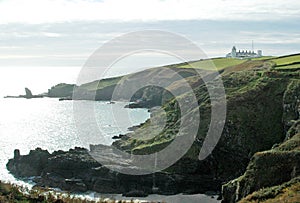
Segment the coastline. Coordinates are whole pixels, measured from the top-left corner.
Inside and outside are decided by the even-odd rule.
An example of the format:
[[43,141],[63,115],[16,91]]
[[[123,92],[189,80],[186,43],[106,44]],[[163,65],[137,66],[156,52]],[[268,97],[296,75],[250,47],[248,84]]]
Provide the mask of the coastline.
[[[242,199],[263,188],[284,187],[288,181],[298,181],[299,171],[299,138],[300,80],[299,69],[276,69],[275,65],[264,60],[256,62],[247,61],[243,64],[228,68],[222,71],[225,88],[227,92],[228,114],[222,136],[217,146],[209,157],[204,160],[198,160],[198,155],[204,141],[209,120],[205,119],[201,125],[195,141],[189,151],[173,165],[165,170],[155,174],[160,177],[155,181],[162,194],[168,195],[182,193],[191,194],[212,191],[222,192],[224,203],[232,203]],[[45,187],[49,186],[63,188],[69,191],[86,191],[91,190],[106,193],[114,193],[149,194],[154,193],[153,176],[133,177],[118,173],[91,159],[89,152],[85,149],[76,148],[68,151],[58,151],[51,154],[40,149],[33,150],[27,155],[21,155],[17,150],[14,158],[8,163],[8,167],[13,174],[20,177],[36,176],[39,186]],[[112,146],[130,154],[139,155],[152,154],[163,149],[170,144],[176,135],[180,116],[176,102],[171,99],[161,103],[167,115],[167,127],[154,139],[138,141],[141,136],[150,136],[156,130],[150,126],[150,119],[138,126],[132,128],[133,132],[117,137]],[[210,103],[206,100],[208,93],[204,84],[196,77],[191,76],[188,80],[195,89],[200,103],[199,110],[204,118],[209,118],[210,114]],[[109,146],[99,146],[101,152],[100,157],[104,163],[115,163],[114,167],[130,167],[130,159],[125,159],[120,155],[115,153],[113,148]],[[157,91],[162,95],[159,89],[154,90],[145,89],[146,97],[152,104],[157,103],[152,95]],[[160,121],[160,114],[151,114],[151,120]],[[183,126],[185,133],[189,133],[189,125]],[[171,84],[171,88],[181,88],[178,84]],[[28,165],[29,162],[37,162],[39,165]],[[89,151],[97,151],[97,146]],[[283,169],[287,169],[283,174]]]

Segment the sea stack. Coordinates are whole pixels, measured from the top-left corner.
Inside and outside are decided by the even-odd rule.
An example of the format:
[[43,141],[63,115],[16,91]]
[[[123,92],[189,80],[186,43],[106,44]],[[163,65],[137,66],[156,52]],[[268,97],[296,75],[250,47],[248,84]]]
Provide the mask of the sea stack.
[[20,155],[20,150],[19,149],[15,149],[14,152],[14,159],[19,159]]
[[26,98],[28,99],[33,97],[31,90],[26,87],[25,90],[25,94],[26,92],[25,97]]

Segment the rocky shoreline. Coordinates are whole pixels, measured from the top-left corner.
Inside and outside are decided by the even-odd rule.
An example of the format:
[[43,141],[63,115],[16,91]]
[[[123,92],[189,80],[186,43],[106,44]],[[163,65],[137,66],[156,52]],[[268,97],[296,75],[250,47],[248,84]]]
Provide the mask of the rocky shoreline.
[[[51,154],[47,151],[39,148],[30,151],[29,155],[20,155],[20,150],[15,150],[14,158],[9,160],[7,164],[8,170],[18,178],[26,178],[34,176],[34,181],[36,186],[58,188],[72,192],[80,192],[93,191],[101,193],[108,193],[123,194],[126,196],[138,196],[140,197],[155,193],[155,194],[170,195],[181,193],[190,194],[209,192],[221,183],[217,181],[213,184],[209,177],[198,175],[197,178],[193,175],[172,174],[165,172],[158,172],[153,175],[144,175],[138,176],[122,174],[109,169],[105,167],[94,159],[91,155],[92,151],[82,148],[77,147],[68,151],[56,151]],[[111,154],[113,149],[110,147],[102,145],[92,146],[92,150],[100,150],[103,157],[103,163],[113,163],[120,162],[114,167],[131,167],[125,164],[128,160],[123,160],[122,164],[119,160],[111,160],[118,158],[118,154]],[[210,192],[215,195],[218,192]]]

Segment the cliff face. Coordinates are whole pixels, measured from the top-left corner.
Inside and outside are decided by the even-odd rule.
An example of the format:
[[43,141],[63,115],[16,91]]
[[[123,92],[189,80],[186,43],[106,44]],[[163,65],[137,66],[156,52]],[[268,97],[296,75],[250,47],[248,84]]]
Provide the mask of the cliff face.
[[300,132],[300,84],[299,80],[292,80],[289,84],[287,89],[285,92],[283,100],[283,119],[286,135],[286,139],[288,139],[292,136]]
[[[286,130],[286,137],[284,142],[278,146],[276,146],[270,150],[256,153],[251,159],[246,171],[242,176],[224,185],[222,189],[223,198],[223,202],[235,202],[260,189],[280,185],[293,179],[293,185],[300,181],[295,177],[299,177],[300,173],[300,133],[299,129],[300,113],[299,111],[300,107],[300,79],[296,80],[291,80],[288,85],[283,98],[283,123]],[[260,200],[266,198],[264,193],[259,195],[253,195],[243,200],[244,202],[252,200]],[[276,194],[271,194],[271,198],[275,198]]]

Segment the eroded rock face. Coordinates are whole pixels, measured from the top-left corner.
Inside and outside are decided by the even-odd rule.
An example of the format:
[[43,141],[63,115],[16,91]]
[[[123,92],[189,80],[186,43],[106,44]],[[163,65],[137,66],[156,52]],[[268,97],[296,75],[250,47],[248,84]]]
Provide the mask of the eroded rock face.
[[300,118],[300,80],[293,80],[295,81],[291,81],[287,88],[287,89],[284,94],[283,101],[283,120],[287,134],[285,139],[288,139],[293,135],[299,132],[299,123],[298,125]]

